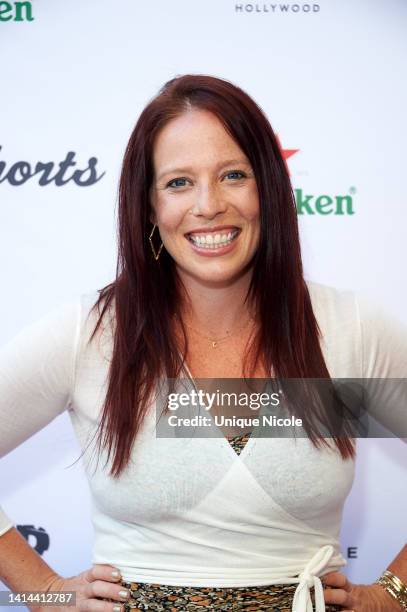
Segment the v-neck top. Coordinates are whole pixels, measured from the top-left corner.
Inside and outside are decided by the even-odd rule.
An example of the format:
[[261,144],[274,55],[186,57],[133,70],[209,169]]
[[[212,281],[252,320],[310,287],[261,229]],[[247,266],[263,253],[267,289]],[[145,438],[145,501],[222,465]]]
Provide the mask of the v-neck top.
[[[112,331],[108,318],[92,344],[87,342],[96,322],[96,314],[89,312],[97,297],[97,291],[92,291],[64,304],[25,328],[0,350],[0,456],[5,455],[66,410],[81,448],[85,450],[82,460],[91,493],[94,539],[92,563],[112,564],[120,570],[125,581],[204,587],[217,586],[233,587],[275,584],[297,584],[293,607],[298,612],[310,610],[310,587],[315,586],[317,611],[325,610],[320,576],[346,565],[339,542],[343,507],[354,480],[354,459],[343,460],[335,447],[316,449],[307,438],[269,438],[250,436],[239,455],[225,437],[157,437],[154,402],[145,418],[132,450],[129,464],[118,479],[109,477],[106,451],[97,462],[95,442],[89,443],[100,419],[112,349]],[[352,293],[308,282],[311,300],[322,333],[321,346],[332,378],[407,377],[407,329]],[[0,510],[0,536],[14,525],[5,512]]]

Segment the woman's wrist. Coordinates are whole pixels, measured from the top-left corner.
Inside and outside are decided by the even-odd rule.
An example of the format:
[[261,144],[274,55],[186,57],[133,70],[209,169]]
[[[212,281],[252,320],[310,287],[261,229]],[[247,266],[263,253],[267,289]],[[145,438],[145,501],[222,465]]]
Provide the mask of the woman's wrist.
[[[376,580],[374,584],[381,588],[384,593],[386,593],[393,603],[392,609],[407,612],[407,585],[397,576],[389,570],[385,570],[380,577]],[[388,598],[389,604],[390,606],[390,601]]]

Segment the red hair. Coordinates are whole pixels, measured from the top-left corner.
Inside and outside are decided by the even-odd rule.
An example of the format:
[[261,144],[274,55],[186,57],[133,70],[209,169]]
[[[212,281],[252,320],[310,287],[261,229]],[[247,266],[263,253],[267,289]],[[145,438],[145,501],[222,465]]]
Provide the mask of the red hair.
[[[264,112],[242,89],[225,80],[205,75],[183,75],[169,81],[143,110],[130,137],[123,160],[119,186],[118,231],[119,249],[115,281],[100,290],[98,299],[93,308],[98,310],[99,317],[90,340],[94,337],[109,306],[114,306],[114,339],[107,391],[100,423],[98,441],[108,447],[108,459],[114,450],[111,475],[117,477],[127,465],[135,438],[148,409],[159,377],[177,378],[182,370],[187,348],[186,335],[183,349],[177,346],[171,330],[171,319],[177,309],[181,294],[174,263],[164,248],[158,261],[153,258],[148,239],[151,229],[149,192],[153,177],[152,155],[156,135],[167,123],[192,108],[208,110],[213,113],[249,159],[257,182],[260,206],[260,236],[258,249],[254,257],[252,278],[247,298],[254,304],[258,315],[259,330],[249,349],[253,364],[261,359],[267,372],[272,372],[278,378],[305,378],[330,379],[319,342],[319,330],[303,275],[296,207],[288,172],[273,130]],[[314,445],[327,444],[325,440],[317,436],[312,412],[299,405],[296,411]],[[332,436],[342,458],[355,457],[354,445],[349,436],[341,437]]]

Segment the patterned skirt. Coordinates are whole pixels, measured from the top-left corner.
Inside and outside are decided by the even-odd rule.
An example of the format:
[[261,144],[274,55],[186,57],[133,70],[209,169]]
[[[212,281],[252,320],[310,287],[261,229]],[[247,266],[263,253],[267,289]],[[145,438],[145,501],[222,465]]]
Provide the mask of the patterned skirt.
[[[122,606],[123,612],[139,612],[143,611],[160,612],[201,612],[205,610],[230,612],[241,611],[249,612],[254,611],[283,612],[291,612],[294,593],[297,585],[280,585],[249,587],[198,587],[174,586],[121,581],[122,587],[130,590],[130,598]],[[335,605],[325,605],[326,612],[339,612],[344,607]],[[313,588],[310,589],[311,599],[315,608]]]
[[[123,588],[130,591],[130,598],[122,606],[123,612],[139,612],[143,611],[160,612],[195,612],[207,610],[230,612],[235,611],[253,612],[257,611],[280,612],[291,612],[293,598],[297,585],[281,585],[238,587],[204,587],[174,586],[159,584],[122,581],[120,583]],[[239,456],[250,436],[250,432],[239,436],[227,437],[230,443]],[[344,607],[336,605],[325,605],[326,612],[339,612]],[[315,606],[314,591],[312,587],[310,593],[314,608]],[[118,600],[104,599],[110,601],[119,604]]]

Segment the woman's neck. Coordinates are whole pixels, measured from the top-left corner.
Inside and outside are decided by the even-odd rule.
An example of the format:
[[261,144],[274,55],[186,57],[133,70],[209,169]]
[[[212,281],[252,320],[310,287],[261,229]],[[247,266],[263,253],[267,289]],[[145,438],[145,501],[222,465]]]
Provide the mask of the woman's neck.
[[185,323],[194,327],[199,330],[215,337],[231,332],[240,327],[252,318],[255,318],[255,314],[249,302],[245,300],[248,291],[251,278],[251,270],[234,282],[222,285],[211,284],[202,282],[198,279],[181,273],[180,277],[188,298],[182,302],[180,313]]

